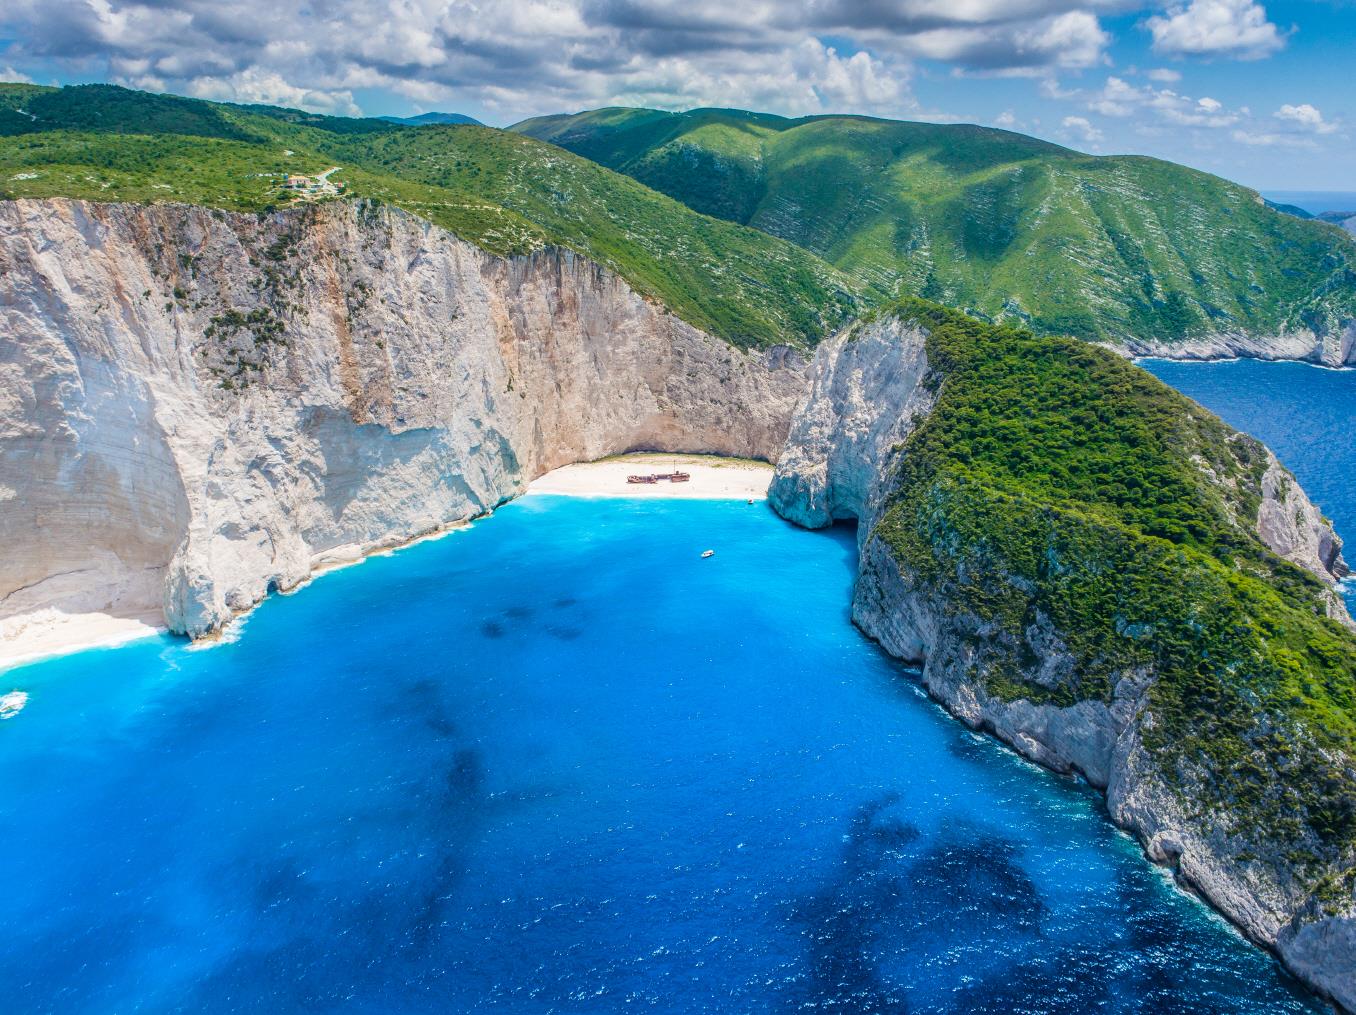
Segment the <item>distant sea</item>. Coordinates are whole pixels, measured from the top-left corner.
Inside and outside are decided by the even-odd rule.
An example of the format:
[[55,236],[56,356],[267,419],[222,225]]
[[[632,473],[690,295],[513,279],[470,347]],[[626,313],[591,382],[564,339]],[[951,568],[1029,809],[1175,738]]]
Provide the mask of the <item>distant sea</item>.
[[1322,1012],[1269,958],[1172,885],[1106,817],[1103,800],[1088,788],[1035,767],[945,715],[848,620],[856,548],[852,532],[796,530],[759,503],[525,498],[456,534],[328,575],[295,594],[264,602],[233,642],[198,651],[166,637],[7,671],[0,685],[29,691],[28,707],[0,725],[0,939],[3,1013],[114,1012],[592,1015],[784,1015],[799,1012],[887,1015],[1273,1015]]
[[1294,205],[1315,216],[1326,212],[1356,212],[1356,191],[1277,191],[1265,190],[1260,192],[1265,198],[1276,203]]
[[[1348,541],[1347,561],[1356,563],[1356,444],[1351,429],[1356,418],[1356,369],[1334,370],[1301,363],[1240,360],[1201,363],[1143,360],[1140,365],[1238,428],[1266,442],[1298,479],[1308,494],[1333,522],[1338,534]],[[1356,586],[1349,582],[1346,589],[1349,608],[1356,614]]]

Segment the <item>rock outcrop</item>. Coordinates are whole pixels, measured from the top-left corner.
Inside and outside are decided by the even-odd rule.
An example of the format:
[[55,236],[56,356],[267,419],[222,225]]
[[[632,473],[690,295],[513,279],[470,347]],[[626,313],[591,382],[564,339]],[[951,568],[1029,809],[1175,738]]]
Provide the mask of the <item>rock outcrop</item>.
[[928,368],[925,349],[916,329],[890,318],[876,325],[854,328],[823,346],[811,364],[809,394],[796,414],[770,494],[779,511],[789,520],[806,527],[819,528],[841,519],[867,519],[875,516],[875,500],[882,494],[881,481],[896,446],[906,437],[917,419],[931,408],[932,394],[921,385]]
[[[1121,674],[1105,698],[1064,705],[990,693],[976,674],[984,670],[986,647],[1007,637],[998,627],[969,614],[908,571],[876,528],[889,496],[899,446],[932,409],[936,394],[927,388],[926,333],[918,326],[887,319],[821,345],[813,361],[811,392],[791,423],[791,436],[769,491],[772,504],[781,514],[804,525],[823,526],[838,518],[857,517],[861,555],[853,605],[854,622],[893,655],[921,667],[921,681],[932,696],[972,728],[987,730],[1030,759],[1063,773],[1078,774],[1106,793],[1112,819],[1139,836],[1152,860],[1172,865],[1181,877],[1256,941],[1277,951],[1294,972],[1348,1009],[1356,1010],[1355,922],[1347,912],[1332,917],[1314,910],[1309,888],[1298,884],[1285,857],[1267,857],[1243,866],[1236,862],[1237,846],[1187,808],[1150,757],[1143,738],[1152,674],[1142,669]],[[1330,585],[1345,572],[1340,541],[1291,476],[1269,454],[1255,530],[1269,547]],[[1029,679],[1037,690],[1064,685],[1076,663],[1061,633],[1039,614],[1023,636],[1023,653],[1032,660]],[[1333,610],[1349,623],[1339,597],[1333,594]]]
[[[1310,500],[1294,477],[1268,449],[1266,470],[1262,476],[1260,505],[1255,523],[1256,531],[1264,543],[1279,555],[1324,580],[1344,578],[1350,574],[1350,569],[1342,554],[1343,545],[1328,521]],[[1352,621],[1337,590],[1333,588],[1329,603],[1329,615],[1348,624]]]
[[1332,367],[1356,365],[1356,321],[1347,321],[1336,330],[1320,332],[1304,328],[1273,335],[1259,335],[1225,332],[1199,337],[1186,337],[1169,342],[1149,341],[1127,336],[1117,350],[1127,355],[1189,361],[1207,361],[1238,358],[1284,361],[1301,361]]
[[635,448],[726,453],[776,459],[804,384],[805,358],[789,348],[744,352],[691,327],[638,295],[615,275],[565,250],[506,261],[397,210],[340,202],[257,217],[184,206],[105,205],[60,200],[0,202],[0,504],[0,619],[45,608],[139,616],[162,608],[170,630],[209,634],[269,593],[303,582],[318,564],[400,542],[490,510],[552,467]]

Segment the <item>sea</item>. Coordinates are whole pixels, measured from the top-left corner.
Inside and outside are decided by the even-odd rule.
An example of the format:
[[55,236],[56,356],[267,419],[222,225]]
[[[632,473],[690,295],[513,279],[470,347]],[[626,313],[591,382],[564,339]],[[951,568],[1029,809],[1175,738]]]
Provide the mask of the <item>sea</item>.
[[[292,595],[270,597],[226,642],[203,649],[166,637],[44,661],[0,675],[0,687],[27,692],[27,706],[0,724],[0,989],[5,1013],[370,1013],[902,1013],[1270,1015],[1323,1011],[1277,964],[1144,859],[1136,843],[1113,827],[1097,792],[1032,765],[947,716],[921,692],[914,675],[862,636],[848,619],[856,540],[850,528],[808,533],[781,521],[764,503],[525,497],[462,531],[326,575]],[[1316,385],[1342,383],[1322,374],[1293,374]]]
[[[1327,368],[1303,363],[1238,360],[1211,362],[1176,362],[1146,359],[1139,364],[1221,417],[1230,424],[1264,441],[1294,474],[1309,496],[1332,522],[1339,536],[1356,542],[1356,442],[1352,438],[1356,417],[1356,370]],[[1356,616],[1356,583],[1349,581],[1342,586],[1350,611]],[[1348,555],[1356,562],[1356,551]]]
[[1265,198],[1275,203],[1295,206],[1315,216],[1328,212],[1348,212],[1356,214],[1356,192],[1350,191],[1273,191],[1269,190],[1260,192]]

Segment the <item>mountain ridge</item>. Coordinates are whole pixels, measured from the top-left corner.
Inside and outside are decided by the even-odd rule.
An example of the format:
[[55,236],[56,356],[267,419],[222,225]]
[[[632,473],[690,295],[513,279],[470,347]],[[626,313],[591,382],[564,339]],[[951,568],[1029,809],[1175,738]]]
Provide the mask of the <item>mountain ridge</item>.
[[411,116],[405,116],[383,115],[375,118],[392,123],[413,126],[422,126],[456,124],[464,124],[480,126],[485,126],[482,122],[465,114],[433,111]]
[[756,227],[813,251],[857,281],[875,300],[915,294],[994,321],[1015,321],[1045,333],[1161,349],[1214,335],[1247,337],[1265,355],[1266,339],[1300,335],[1304,341],[1322,358],[1324,341],[1356,328],[1356,245],[1337,229],[1271,211],[1256,191],[1189,168],[1142,156],[1089,156],[1052,143],[995,128],[832,116],[788,120],[719,109],[680,113],[615,107],[525,121],[511,128],[595,159],[709,214]]

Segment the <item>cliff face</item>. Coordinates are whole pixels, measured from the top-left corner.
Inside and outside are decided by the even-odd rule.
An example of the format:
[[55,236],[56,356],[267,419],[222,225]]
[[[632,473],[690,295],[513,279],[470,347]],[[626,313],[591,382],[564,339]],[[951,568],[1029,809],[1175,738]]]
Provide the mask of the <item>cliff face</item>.
[[[1010,628],[969,608],[952,586],[923,579],[884,537],[883,513],[889,504],[904,440],[927,419],[935,404],[937,379],[926,374],[927,334],[921,327],[886,320],[820,346],[812,364],[812,392],[797,413],[770,491],[772,505],[787,518],[809,525],[827,525],[833,518],[857,517],[861,557],[853,604],[854,622],[894,656],[921,666],[921,680],[931,695],[969,726],[990,731],[1027,757],[1063,773],[1078,773],[1106,793],[1114,821],[1139,835],[1152,859],[1168,864],[1256,941],[1278,950],[1291,970],[1349,1009],[1356,1009],[1356,925],[1350,891],[1321,905],[1278,843],[1249,857],[1241,850],[1239,824],[1210,814],[1209,806],[1181,791],[1181,780],[1209,783],[1212,774],[1188,767],[1170,772],[1145,743],[1154,736],[1154,666],[1126,666],[1115,673],[1104,693],[1070,700],[1055,693],[1078,682],[1077,660],[1071,646],[1080,632],[1062,629],[1038,608],[1014,638]],[[1262,542],[1330,586],[1345,570],[1337,539],[1299,487],[1268,453],[1255,525]],[[1022,693],[998,693],[986,677],[998,655],[1019,661]],[[959,578],[1001,589],[1007,581],[1024,587],[1025,577],[981,571]],[[1333,611],[1349,623],[1338,596],[1329,595]],[[958,536],[940,528],[932,537],[944,541]],[[888,400],[863,396],[888,391]]]
[[1239,332],[1226,332],[1199,337],[1189,337],[1166,342],[1147,341],[1140,338],[1126,337],[1122,348],[1126,355],[1191,361],[1239,358],[1252,358],[1266,360],[1304,361],[1331,367],[1340,367],[1356,364],[1356,322],[1347,321],[1339,330],[1320,333],[1305,328],[1274,335],[1256,335]]
[[0,562],[0,620],[47,607],[141,615],[161,609],[172,631],[208,633],[276,588],[294,587],[319,564],[399,542],[490,510],[552,467],[635,448],[731,453],[776,459],[804,384],[805,359],[788,348],[746,353],[694,329],[638,296],[614,275],[566,251],[501,260],[399,211],[336,203],[259,218],[183,206],[102,205],[69,201],[0,202],[0,502],[0,538],[8,548]]
[[795,414],[770,495],[779,512],[794,523],[815,529],[841,519],[866,519],[876,516],[882,477],[888,474],[895,447],[907,436],[917,419],[931,408],[932,396],[922,383],[928,367],[925,349],[914,330],[892,318],[875,326],[858,328],[827,343],[811,362],[809,395]]

